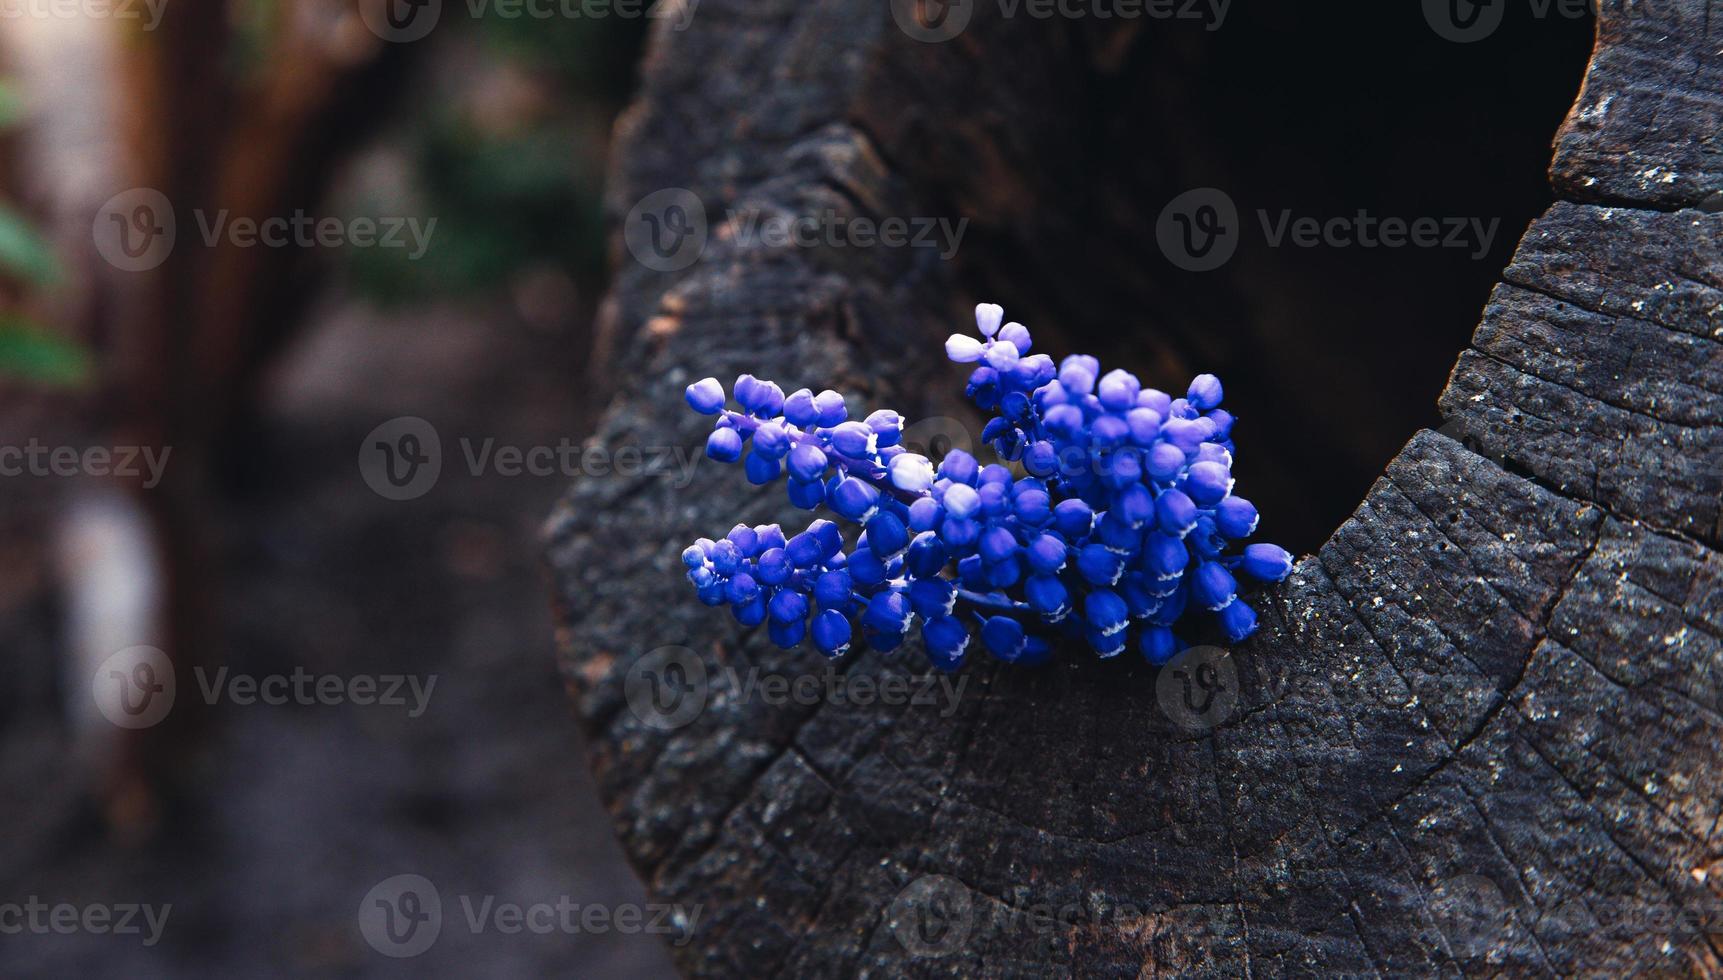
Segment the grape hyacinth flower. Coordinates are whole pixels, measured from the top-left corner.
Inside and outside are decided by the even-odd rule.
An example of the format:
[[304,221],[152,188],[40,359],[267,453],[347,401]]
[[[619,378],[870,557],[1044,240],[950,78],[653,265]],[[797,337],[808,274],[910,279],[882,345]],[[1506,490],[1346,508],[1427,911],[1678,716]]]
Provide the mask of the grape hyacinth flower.
[[917,627],[932,665],[954,671],[977,645],[1003,661],[1030,666],[1050,660],[1052,636],[1081,637],[1103,659],[1133,647],[1153,665],[1164,664],[1185,646],[1174,631],[1209,616],[1233,643],[1256,630],[1256,613],[1239,594],[1247,581],[1279,582],[1291,574],[1292,556],[1277,545],[1258,543],[1232,550],[1258,528],[1257,508],[1233,492],[1233,416],[1220,407],[1224,390],[1214,375],[1199,375],[1177,399],[1118,369],[1103,374],[1095,357],[1033,354],[1030,332],[991,303],[976,308],[977,336],[954,334],[944,345],[950,361],[973,365],[965,394],[990,417],[982,436],[1003,462],[986,465],[961,449],[933,461],[900,445],[904,419],[890,410],[851,420],[841,393],[802,389],[786,395],[776,383],[742,374],[728,394],[714,377],[687,386],[686,401],[696,412],[716,418],[706,454],[717,462],[742,462],[749,481],[762,485],[784,479],[790,501],[807,510],[825,509],[857,530],[850,539],[834,520],[818,519],[789,538],[778,525],[736,526],[722,539],[701,539],[682,553],[686,572],[702,603],[727,606],[746,627],[765,623],[773,641],[789,649],[808,639],[827,657],[841,657],[857,641],[887,653]]

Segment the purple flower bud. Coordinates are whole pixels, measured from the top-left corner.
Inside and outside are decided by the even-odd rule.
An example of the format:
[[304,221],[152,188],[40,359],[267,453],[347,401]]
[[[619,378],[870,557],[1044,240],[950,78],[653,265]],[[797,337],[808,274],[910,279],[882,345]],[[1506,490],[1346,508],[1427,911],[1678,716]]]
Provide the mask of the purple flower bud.
[[1030,565],[1035,571],[1044,574],[1056,573],[1066,565],[1069,550],[1065,541],[1055,533],[1044,533],[1036,537],[1025,549],[1025,554]]
[[1193,379],[1186,397],[1192,406],[1203,412],[1216,408],[1222,401],[1223,391],[1220,380],[1214,374],[1202,374]]
[[1149,452],[1146,464],[1146,470],[1152,479],[1164,483],[1172,480],[1184,466],[1185,454],[1180,448],[1166,442],[1157,442]]
[[811,628],[811,634],[817,648],[825,655],[832,658],[840,657],[849,649],[852,632],[852,628],[849,619],[835,609],[827,609],[816,617]]
[[1211,561],[1200,564],[1191,578],[1191,597],[1200,607],[1211,610],[1219,610],[1236,598],[1237,583],[1231,574],[1219,564]]
[[1188,495],[1176,489],[1171,489],[1163,492],[1156,500],[1155,507],[1157,522],[1162,531],[1176,538],[1181,538],[1195,527],[1198,517],[1198,508]]
[[983,356],[988,365],[998,371],[1002,372],[1010,370],[1018,364],[1021,355],[1015,344],[1000,339],[988,344]]
[[949,616],[926,620],[922,629],[923,640],[931,662],[937,668],[948,672],[956,669],[962,664],[966,648],[970,639],[968,631],[958,619]]
[[805,482],[820,479],[826,475],[826,453],[820,447],[805,442],[790,451],[789,465],[791,478]]
[[783,458],[791,449],[791,443],[788,431],[778,421],[767,421],[761,423],[754,432],[753,443],[755,453],[774,460]]
[[992,562],[1002,561],[1020,548],[1016,536],[1005,526],[995,526],[986,530],[980,538],[979,551],[985,560]]
[[847,419],[847,407],[841,394],[827,388],[815,396],[815,405],[818,411],[817,423],[821,426],[830,427],[838,425]]
[[1265,543],[1248,545],[1244,550],[1242,568],[1248,574],[1263,581],[1276,582],[1284,580],[1291,572],[1293,563],[1291,555],[1284,549],[1276,545]]
[[742,436],[735,430],[728,428],[718,428],[713,431],[708,438],[706,446],[706,454],[717,462],[734,463],[741,457],[743,446]]
[[941,501],[948,515],[954,518],[961,519],[969,518],[979,509],[980,499],[975,489],[965,483],[954,483],[946,488]]
[[1131,441],[1138,446],[1146,448],[1152,446],[1162,424],[1162,417],[1151,408],[1135,407],[1126,413],[1126,421],[1129,428]]
[[985,619],[981,629],[983,643],[991,653],[1003,661],[1014,662],[1021,653],[1026,639],[1022,624],[1013,618],[1004,616],[995,616]]
[[1228,469],[1219,463],[1211,461],[1198,461],[1190,466],[1185,488],[1192,500],[1202,507],[1212,507],[1225,498],[1234,482]]
[[1141,388],[1139,380],[1127,371],[1115,369],[1103,377],[1100,381],[1097,393],[1102,405],[1110,412],[1123,413],[1134,407]]
[[828,434],[832,448],[842,455],[853,458],[863,458],[872,456],[876,451],[878,437],[874,430],[862,422],[846,421],[831,429]]
[[798,427],[809,427],[817,422],[819,414],[813,393],[810,389],[802,388],[791,394],[785,399],[783,413],[785,421]]
[[1059,622],[1070,610],[1068,590],[1055,575],[1036,575],[1027,580],[1024,587],[1026,599],[1031,607],[1050,622]]
[[790,480],[787,485],[787,493],[790,501],[793,505],[803,509],[812,510],[820,506],[825,501],[825,484],[818,479],[809,481]]
[[918,578],[911,583],[907,591],[912,611],[928,620],[951,614],[956,598],[956,589],[950,581],[936,576]]
[[749,482],[755,485],[762,486],[774,481],[780,474],[781,466],[778,460],[766,456],[758,452],[750,453],[744,464],[744,471]]
[[1238,643],[1249,637],[1257,628],[1257,618],[1254,610],[1241,599],[1235,599],[1228,606],[1221,610],[1219,616],[1221,624],[1231,642]]
[[1215,506],[1215,527],[1228,537],[1235,539],[1256,535],[1256,523],[1258,519],[1255,505],[1240,496],[1229,496]]
[[902,593],[888,589],[875,594],[869,602],[863,616],[864,624],[883,633],[903,633],[909,627],[912,611],[908,600]]
[[1009,342],[1016,348],[1021,355],[1028,355],[1032,347],[1032,342],[1029,330],[1024,324],[1013,322],[1005,325],[998,333],[998,340]]
[[789,589],[780,589],[772,597],[768,604],[768,611],[771,618],[783,622],[805,619],[809,611],[809,604],[805,595]]
[[1098,543],[1091,543],[1078,550],[1077,569],[1084,579],[1094,585],[1110,586],[1116,583],[1123,571],[1124,563],[1120,555]]
[[884,447],[895,446],[900,442],[903,425],[903,419],[897,412],[889,410],[880,410],[872,413],[865,419],[865,424],[877,434],[877,445]]
[[1139,636],[1139,648],[1148,663],[1155,666],[1161,666],[1169,662],[1178,653],[1178,643],[1171,630],[1162,626],[1145,626]]
[[943,509],[933,497],[922,497],[910,505],[908,523],[911,529],[920,532],[933,531],[945,517]]
[[687,386],[685,390],[685,400],[694,411],[704,415],[713,415],[722,410],[726,399],[724,390],[720,382],[715,378],[708,377]]
[[919,533],[908,547],[905,565],[910,574],[918,578],[927,578],[938,574],[948,561],[949,553],[940,537],[932,531]]
[[980,466],[972,455],[961,449],[952,449],[943,459],[938,469],[938,476],[958,484],[975,484]]
[[1089,534],[1093,523],[1093,511],[1084,501],[1076,499],[1067,499],[1059,502],[1054,508],[1054,526],[1067,541],[1077,541]]
[[820,574],[814,584],[813,594],[817,602],[824,608],[835,609],[846,606],[853,599],[853,585],[848,569],[832,569]]
[[882,557],[894,556],[903,551],[909,543],[909,533],[902,521],[894,514],[888,511],[881,510],[866,522],[866,529],[868,545],[874,552]]

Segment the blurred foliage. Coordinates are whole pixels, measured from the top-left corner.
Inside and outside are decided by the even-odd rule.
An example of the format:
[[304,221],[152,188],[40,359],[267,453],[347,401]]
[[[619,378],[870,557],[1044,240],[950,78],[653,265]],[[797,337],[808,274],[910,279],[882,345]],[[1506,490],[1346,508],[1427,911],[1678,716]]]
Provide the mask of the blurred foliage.
[[87,350],[65,339],[46,332],[17,316],[0,315],[0,372],[17,379],[55,385],[79,386],[88,382],[92,372],[91,358]]
[[[0,375],[32,382],[55,385],[83,385],[91,378],[91,355],[80,346],[46,330],[14,312],[0,313]],[[20,284],[24,289],[38,289],[55,285],[64,279],[60,265],[48,243],[15,208],[0,202],[0,277]],[[0,129],[10,128],[23,117],[23,103],[14,85],[0,81]]]
[[[473,97],[420,100],[418,110],[404,122],[403,140],[410,165],[412,213],[438,218],[427,253],[413,260],[404,249],[349,249],[345,258],[356,288],[376,302],[399,303],[435,295],[461,295],[493,290],[525,269],[551,264],[579,281],[597,281],[604,273],[605,246],[601,196],[606,147],[591,134],[608,132],[609,123],[630,96],[648,22],[640,18],[503,18],[492,16],[478,22],[458,39],[472,46],[485,71],[525,79],[536,98],[517,118],[495,119],[493,106],[476,104]],[[367,200],[358,209],[372,214],[401,213]]]
[[62,275],[59,264],[49,246],[26,220],[11,207],[0,202],[0,271],[36,286],[50,286],[60,281]]

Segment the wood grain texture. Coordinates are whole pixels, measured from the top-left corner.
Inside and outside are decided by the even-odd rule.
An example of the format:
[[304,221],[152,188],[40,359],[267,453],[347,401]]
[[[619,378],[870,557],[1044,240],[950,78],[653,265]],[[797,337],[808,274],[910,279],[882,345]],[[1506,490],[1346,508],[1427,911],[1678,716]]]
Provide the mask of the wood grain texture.
[[[946,688],[925,688],[919,651],[853,654],[835,668],[776,649],[690,598],[676,568],[679,549],[738,520],[806,523],[775,494],[747,493],[733,468],[697,466],[690,486],[659,478],[579,480],[547,525],[563,662],[603,791],[629,855],[657,898],[703,909],[678,965],[695,975],[1213,975],[1305,973],[1723,973],[1719,823],[1723,813],[1723,555],[1723,411],[1723,217],[1691,207],[1717,187],[1718,46],[1698,0],[1663,5],[1666,20],[1626,22],[1606,4],[1586,89],[1558,140],[1554,182],[1565,198],[1529,230],[1440,402],[1449,426],[1415,435],[1332,539],[1261,600],[1262,630],[1213,666],[1223,704],[1193,723],[1181,676],[1079,655],[1037,672],[973,663]],[[617,158],[614,215],[655,189],[687,187],[714,213],[741,206],[881,216],[923,214],[935,199],[1011,208],[1010,183],[1058,126],[1061,53],[1023,59],[1015,36],[972,30],[940,61],[897,36],[883,4],[706,0],[690,32],[659,34]],[[703,427],[679,399],[689,380],[751,371],[792,386],[829,384],[908,413],[969,417],[931,394],[956,388],[950,369],[926,355],[963,312],[940,264],[910,250],[768,247],[715,233],[700,263],[665,274],[623,260],[610,306],[621,392],[595,436],[605,446],[700,445]],[[680,645],[698,665],[702,711],[679,727],[657,725],[626,696],[645,663]],[[845,692],[903,687],[929,696],[894,705],[762,696],[762,679],[842,676]],[[881,123],[967,102],[976,121],[929,146]],[[979,90],[968,70],[1017,71]],[[1649,165],[1679,176],[1646,184]]]

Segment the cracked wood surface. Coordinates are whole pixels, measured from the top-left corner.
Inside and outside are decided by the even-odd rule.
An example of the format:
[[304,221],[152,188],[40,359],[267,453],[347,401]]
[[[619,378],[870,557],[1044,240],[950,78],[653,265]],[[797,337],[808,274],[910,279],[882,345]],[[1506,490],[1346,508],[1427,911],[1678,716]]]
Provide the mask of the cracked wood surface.
[[[1331,540],[1260,601],[1262,630],[1229,656],[1231,709],[1200,730],[1174,722],[1145,664],[1080,657],[1034,672],[974,662],[945,689],[924,688],[919,652],[857,653],[830,669],[809,653],[784,654],[688,596],[676,559],[685,543],[741,520],[806,523],[777,493],[748,493],[734,468],[698,466],[689,487],[654,478],[577,481],[547,527],[563,664],[606,800],[628,852],[657,899],[702,906],[691,943],[673,952],[689,974],[1061,975],[1354,973],[1723,974],[1719,823],[1723,816],[1723,557],[1718,551],[1723,510],[1723,216],[1704,209],[1723,185],[1717,142],[1723,123],[1722,25],[1701,0],[1654,5],[1603,5],[1597,53],[1557,147],[1551,178],[1563,198],[1527,232],[1441,400],[1449,435],[1417,433]],[[656,37],[641,99],[624,122],[611,212],[663,187],[688,188],[716,215],[731,207],[876,215],[930,214],[928,172],[968,208],[1013,207],[999,189],[1022,161],[1061,70],[1082,68],[1073,51],[1010,60],[1022,38],[975,29],[945,46],[907,43],[879,4],[707,0],[690,31]],[[595,436],[605,446],[700,446],[703,427],[679,398],[689,380],[752,371],[792,386],[827,384],[910,415],[968,416],[936,397],[961,379],[928,353],[965,311],[944,267],[913,250],[774,249],[716,231],[700,263],[674,274],[624,262],[608,304],[620,390]],[[706,674],[703,711],[679,728],[657,727],[624,696],[629,674],[664,646],[687,646]],[[838,672],[852,692],[896,685],[929,697],[891,705],[761,697],[759,681]],[[924,119],[965,104],[968,120],[929,144]],[[981,94],[970,73],[998,62],[1022,67]]]

